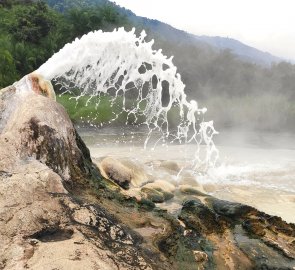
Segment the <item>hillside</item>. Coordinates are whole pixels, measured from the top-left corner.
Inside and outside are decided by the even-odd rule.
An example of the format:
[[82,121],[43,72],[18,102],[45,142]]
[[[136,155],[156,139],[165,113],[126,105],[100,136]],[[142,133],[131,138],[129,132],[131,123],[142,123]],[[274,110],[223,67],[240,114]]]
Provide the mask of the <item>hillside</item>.
[[216,48],[220,50],[229,49],[233,54],[237,55],[240,59],[250,63],[257,64],[262,66],[271,67],[272,64],[281,62],[284,59],[271,55],[270,53],[261,51],[257,49],[247,45],[235,39],[216,36],[215,37],[203,36],[195,36],[196,39],[201,42],[205,42],[212,46],[212,47]]
[[141,26],[148,29],[152,32],[164,37],[171,42],[185,42],[200,47],[204,48],[209,46],[220,51],[223,50],[228,49],[239,58],[244,61],[264,66],[269,67],[274,63],[282,62],[281,58],[274,56],[267,52],[262,51],[247,45],[237,40],[230,38],[215,36],[217,37],[204,36],[206,35],[198,36],[177,29],[167,24],[160,21],[138,16],[131,11],[121,7],[107,0],[94,0],[74,1],[62,0],[64,1],[52,0],[47,0],[48,4],[57,10],[63,12],[72,8],[92,7],[104,5],[112,5],[116,7],[118,11],[126,16],[133,24]]
[[[93,30],[101,29],[105,31],[112,31],[114,28],[124,26],[127,30],[136,27],[138,32],[145,28],[148,35],[147,39],[155,39],[154,48],[162,48],[164,53],[168,56],[174,55],[174,62],[186,86],[186,91],[190,99],[197,99],[201,106],[208,106],[207,119],[215,119],[218,130],[227,127],[238,128],[272,130],[293,130],[295,126],[295,66],[286,62],[277,63],[268,67],[241,60],[241,56],[233,53],[234,49],[240,48],[240,54],[251,51],[255,58],[260,53],[253,49],[233,40],[226,42],[222,38],[218,45],[223,46],[222,50],[210,45],[204,40],[199,40],[194,36],[158,21],[140,17],[128,10],[121,8],[106,0],[86,0],[80,1],[58,0],[46,0],[50,7],[41,2],[8,0],[1,2],[0,17],[0,86],[6,86],[23,76],[35,70],[50,57],[67,43]],[[235,48],[223,49],[230,44],[236,44]],[[262,53],[266,60],[268,55]]]

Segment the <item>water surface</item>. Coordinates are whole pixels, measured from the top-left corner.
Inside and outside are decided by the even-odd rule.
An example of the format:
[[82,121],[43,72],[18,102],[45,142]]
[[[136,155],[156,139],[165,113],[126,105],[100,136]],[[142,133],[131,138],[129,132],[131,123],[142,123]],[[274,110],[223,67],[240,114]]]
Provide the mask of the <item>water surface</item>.
[[168,160],[177,162],[181,169],[190,171],[195,175],[198,182],[203,185],[213,195],[219,198],[244,203],[255,207],[270,214],[278,215],[289,222],[295,222],[295,148],[293,144],[295,136],[290,134],[259,133],[235,131],[222,131],[215,140],[220,152],[220,160],[215,168],[192,168],[196,145],[192,144],[184,145],[177,144],[167,145],[157,141],[157,136],[149,142],[147,149],[142,148],[146,137],[146,131],[139,129],[117,129],[105,128],[100,130],[94,129],[80,129],[79,132],[89,148],[93,157],[98,158],[109,156],[121,158],[128,158],[147,166],[156,161]]

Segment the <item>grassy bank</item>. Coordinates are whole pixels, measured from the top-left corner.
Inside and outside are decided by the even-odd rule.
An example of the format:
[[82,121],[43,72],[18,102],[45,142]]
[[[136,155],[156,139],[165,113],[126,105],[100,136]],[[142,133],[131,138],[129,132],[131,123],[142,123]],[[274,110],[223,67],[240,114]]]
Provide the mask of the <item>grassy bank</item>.
[[[78,99],[74,96],[70,94],[63,94],[57,96],[57,101],[63,105],[66,109],[72,121],[77,124],[93,125],[98,126],[108,124],[120,126],[125,125],[137,125],[142,123],[145,121],[145,117],[142,115],[142,111],[138,114],[133,115],[133,114],[128,115],[126,111],[122,110],[123,106],[123,97],[117,97],[115,101],[112,102],[112,100],[109,96],[105,95],[101,95],[100,97],[94,97],[90,99],[90,96],[83,96]],[[179,113],[179,109],[175,107],[168,113],[169,124],[174,129],[178,124],[180,120]],[[135,102],[129,99],[125,99],[125,108],[130,109],[135,107]],[[145,102],[141,102],[141,109],[143,110],[145,106]]]
[[[205,116],[205,120],[214,120],[215,126],[219,131],[225,128],[235,128],[249,130],[272,131],[295,131],[295,105],[285,95],[260,95],[262,96],[228,97],[218,96],[205,100],[199,100],[199,105],[209,108]],[[89,101],[89,96],[80,97],[77,101],[71,94],[64,94],[57,97],[58,102],[64,106],[73,121],[78,124],[93,125],[111,124],[116,126],[140,124],[144,122],[144,117],[137,114],[138,119],[136,122],[134,115],[128,115],[126,111],[122,111],[123,103],[122,97],[118,97],[113,103],[109,96],[92,97]],[[168,114],[168,120],[171,128],[175,128],[178,124],[180,120],[179,115],[179,109],[175,106]],[[131,100],[126,99],[125,108],[131,108],[135,106]]]
[[[71,118],[74,123],[90,125],[95,125],[99,126],[103,124],[122,125],[129,124],[129,125],[142,123],[144,120],[142,116],[138,116],[137,122],[133,115],[128,115],[126,111],[122,110],[123,106],[123,97],[117,97],[114,102],[109,96],[103,95],[96,97],[90,98],[90,96],[83,96],[78,99],[73,96],[69,94],[63,94],[57,96],[57,101],[63,105],[66,109]],[[130,100],[126,100],[125,105],[126,108],[130,108],[133,104]]]

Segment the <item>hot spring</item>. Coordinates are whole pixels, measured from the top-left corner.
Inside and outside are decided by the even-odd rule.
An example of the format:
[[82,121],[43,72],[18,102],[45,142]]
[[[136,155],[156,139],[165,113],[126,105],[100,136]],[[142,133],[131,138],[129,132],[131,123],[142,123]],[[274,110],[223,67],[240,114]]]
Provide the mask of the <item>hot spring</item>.
[[[94,31],[66,45],[38,69],[35,73],[54,83],[59,89],[59,95],[65,95],[76,102],[83,98],[86,107],[94,101],[96,110],[91,112],[91,118],[85,119],[83,127],[77,128],[91,151],[92,156],[99,161],[105,156],[111,156],[120,159],[128,159],[136,162],[154,179],[160,179],[173,183],[176,187],[185,184],[201,186],[203,191],[220,198],[249,204],[267,213],[281,216],[287,221],[295,222],[295,149],[276,144],[278,137],[273,138],[271,134],[252,134],[225,131],[220,134],[214,129],[213,122],[205,120],[206,108],[199,107],[198,101],[188,99],[185,93],[185,86],[172,60],[164,55],[161,50],[152,50],[153,41],[145,42],[145,31],[137,36],[134,29],[127,33],[123,28],[110,32]],[[90,120],[100,116],[98,110],[107,96],[111,108],[109,120],[95,127]],[[177,172],[160,166],[162,161],[169,161],[176,165]],[[28,83],[28,77],[15,84],[20,93],[23,90]],[[111,125],[124,114],[126,124],[118,126]],[[169,205],[177,204],[177,200],[173,200]],[[242,137],[246,140],[236,140]],[[214,145],[216,141],[219,149]]]

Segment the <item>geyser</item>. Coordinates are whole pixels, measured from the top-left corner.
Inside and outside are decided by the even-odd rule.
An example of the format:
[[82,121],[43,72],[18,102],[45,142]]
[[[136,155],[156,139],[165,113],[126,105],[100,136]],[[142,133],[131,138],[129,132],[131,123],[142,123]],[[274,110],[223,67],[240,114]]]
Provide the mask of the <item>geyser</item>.
[[[207,108],[199,108],[196,100],[188,101],[184,90],[185,86],[176,67],[172,62],[172,57],[168,58],[159,50],[152,50],[153,41],[145,42],[146,35],[144,31],[137,37],[134,30],[127,32],[122,28],[111,32],[94,31],[66,45],[35,72],[48,80],[55,80],[65,92],[76,93],[75,99],[85,95],[90,99],[108,94],[113,103],[119,96],[122,100],[122,112],[127,112],[128,118],[134,119],[135,124],[139,117],[144,117],[144,123],[149,130],[145,144],[146,147],[152,133],[159,132],[160,136],[159,142],[174,142],[189,143],[194,142],[196,146],[196,165],[214,166],[219,154],[213,142],[213,137],[216,132],[213,126],[213,121],[204,122],[204,114]],[[177,107],[179,122],[176,132],[172,133],[167,117],[168,113],[173,107]],[[200,145],[206,145],[205,158],[200,158]],[[126,100],[131,96],[134,101],[132,106],[126,106]],[[115,114],[114,119],[119,116]]]

